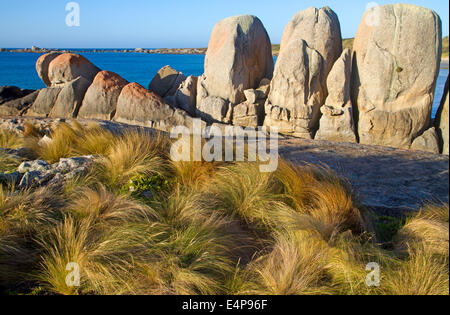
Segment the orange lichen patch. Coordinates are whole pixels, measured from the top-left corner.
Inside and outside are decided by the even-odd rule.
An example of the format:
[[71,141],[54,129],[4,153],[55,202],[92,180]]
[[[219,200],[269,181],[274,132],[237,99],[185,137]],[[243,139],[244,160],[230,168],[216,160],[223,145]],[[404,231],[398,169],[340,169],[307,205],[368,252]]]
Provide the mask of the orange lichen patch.
[[68,64],[70,64],[78,67],[82,65],[83,64],[90,64],[90,61],[84,57],[83,56],[71,53],[65,53],[55,58],[51,63],[53,67],[64,66]]
[[225,43],[226,39],[228,38],[228,34],[227,30],[219,26],[216,26],[213,30],[210,42],[208,48],[209,55],[210,54],[214,54],[221,49],[221,48]]
[[107,92],[118,89],[121,89],[128,84],[128,81],[127,81],[117,74],[113,72],[107,71],[100,71],[96,76],[93,82],[93,85],[102,89]]
[[144,88],[144,87],[137,83],[133,82],[125,86],[122,91],[121,96],[126,98],[138,100],[142,100],[149,99],[156,102],[160,102],[162,104],[164,103],[163,99],[158,95]]

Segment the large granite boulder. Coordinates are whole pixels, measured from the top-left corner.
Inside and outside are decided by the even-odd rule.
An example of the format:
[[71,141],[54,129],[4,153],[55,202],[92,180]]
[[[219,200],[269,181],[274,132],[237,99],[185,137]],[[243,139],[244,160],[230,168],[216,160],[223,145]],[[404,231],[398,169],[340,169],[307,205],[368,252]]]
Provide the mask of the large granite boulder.
[[58,56],[51,61],[48,68],[48,78],[52,85],[58,85],[67,83],[72,81],[81,76],[89,82],[92,82],[97,74],[100,70],[87,59],[81,55],[69,53],[65,53]]
[[172,108],[158,95],[149,91],[137,83],[130,83],[123,88],[118,100],[116,112],[113,120],[119,122],[134,125],[152,128],[164,131],[169,131],[174,126],[183,125],[191,127],[193,123],[192,118],[184,111]]
[[287,45],[286,43],[281,51],[277,61],[273,78],[271,82],[270,91],[265,107],[265,111],[266,115],[264,125],[271,127],[278,127],[281,133],[308,139],[312,139],[317,129],[320,117],[320,108],[323,104],[325,99],[325,88],[324,83],[325,69],[324,60],[318,51],[310,48],[304,40],[300,39],[292,39]]
[[62,88],[48,117],[57,118],[73,118],[77,117],[80,107],[81,106],[86,92],[90,85],[90,81],[81,76],[65,84]]
[[166,66],[160,69],[151,82],[149,86],[149,90],[164,98],[168,96],[172,96],[176,93],[182,82],[186,80],[186,76],[182,73],[177,71],[170,66]]
[[3,103],[0,107],[0,115],[9,116],[20,116],[24,114],[33,104],[38,95],[39,91],[35,91],[25,96],[24,97],[7,102]]
[[449,155],[449,135],[450,131],[449,126],[449,78],[447,78],[443,96],[435,121],[435,126],[439,137],[439,141],[440,151],[442,154]]
[[286,27],[283,34],[280,47],[280,52],[287,46],[292,39],[303,39],[309,47],[318,51],[324,59],[325,69],[325,80],[334,63],[342,53],[342,40],[340,24],[338,17],[329,7],[319,8],[311,7],[307,9],[296,13],[289,23]]
[[357,138],[355,132],[355,126],[353,116],[353,110],[350,93],[352,61],[350,49],[346,49],[341,56],[335,63],[329,74],[327,81],[328,96],[324,105],[321,109],[322,115],[320,122],[320,127],[315,137],[318,140],[325,140],[337,142],[356,142]]
[[36,64],[36,70],[38,75],[48,88],[51,84],[49,77],[49,66],[52,61],[61,54],[57,52],[51,52],[41,56],[37,61]]
[[50,87],[40,90],[38,95],[31,108],[27,111],[26,115],[33,117],[48,117],[48,116],[53,108],[56,101],[63,87]]
[[376,6],[366,12],[359,27],[354,44],[354,57],[352,93],[353,100],[358,110],[358,131],[361,144],[383,145],[401,148],[410,148],[414,139],[422,134],[430,126],[433,95],[440,65],[442,36],[441,23],[439,16],[434,12],[425,8],[407,4]]
[[334,63],[342,53],[342,40],[339,20],[334,12],[327,7],[319,9],[312,7],[296,14],[288,24],[283,34],[279,55],[276,65],[269,96],[265,107],[266,117],[265,126],[279,127],[279,132],[308,139],[314,138],[319,125],[320,109],[324,103],[327,95],[326,81],[328,74]]
[[97,75],[85,94],[83,102],[78,114],[78,118],[93,119],[108,120],[112,119],[115,113],[118,99],[122,90],[128,83],[127,81],[114,72],[104,71],[100,71]]
[[260,82],[264,78],[272,78],[273,72],[273,60],[270,39],[262,23],[257,17],[248,15],[241,15],[228,18],[223,20],[216,24],[212,32],[205,60],[205,72],[203,76],[199,81],[199,88],[204,88],[206,92],[197,94],[197,105],[204,107],[201,103],[208,97],[216,97],[221,98],[235,105],[245,101],[244,90],[257,88]]

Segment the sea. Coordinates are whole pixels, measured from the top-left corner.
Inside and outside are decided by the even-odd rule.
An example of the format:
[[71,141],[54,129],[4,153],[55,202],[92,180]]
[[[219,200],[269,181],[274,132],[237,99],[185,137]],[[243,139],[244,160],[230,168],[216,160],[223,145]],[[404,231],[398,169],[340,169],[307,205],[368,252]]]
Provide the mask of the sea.
[[[165,66],[169,65],[188,76],[190,75],[199,76],[204,73],[204,55],[180,55],[158,54],[129,53],[115,52],[95,52],[87,50],[83,50],[79,52],[101,69],[115,72],[130,82],[137,82],[146,88],[158,70]],[[37,74],[35,68],[35,63],[42,54],[30,53],[20,53],[0,52],[0,86],[14,85],[24,89],[40,89],[46,87]],[[445,85],[449,72],[448,62],[441,67],[437,83],[433,108],[433,119],[438,109]]]

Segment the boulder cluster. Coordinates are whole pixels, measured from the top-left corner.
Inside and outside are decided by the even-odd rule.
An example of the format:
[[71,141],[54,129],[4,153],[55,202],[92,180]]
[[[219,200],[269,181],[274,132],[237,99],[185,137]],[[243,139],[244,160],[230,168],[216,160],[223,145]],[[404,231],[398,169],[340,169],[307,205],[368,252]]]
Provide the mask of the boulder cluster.
[[374,7],[366,12],[358,29],[353,50],[343,49],[339,18],[330,8],[312,8],[296,13],[286,27],[281,42],[279,55],[275,67],[269,36],[261,21],[255,16],[244,15],[231,17],[217,23],[213,30],[206,54],[204,74],[199,77],[187,76],[168,66],[161,69],[146,88],[136,83],[130,83],[113,72],[102,71],[82,56],[69,53],[48,53],[38,59],[36,69],[46,88],[0,104],[0,115],[21,115],[41,117],[74,118],[109,120],[167,131],[174,125],[192,126],[193,118],[201,118],[205,124],[229,124],[255,128],[259,126],[278,127],[281,134],[310,139],[378,145],[448,154],[448,82],[437,118],[433,121],[431,114],[436,82],[439,73],[442,44],[442,28],[439,16],[431,10],[409,4],[394,4]]

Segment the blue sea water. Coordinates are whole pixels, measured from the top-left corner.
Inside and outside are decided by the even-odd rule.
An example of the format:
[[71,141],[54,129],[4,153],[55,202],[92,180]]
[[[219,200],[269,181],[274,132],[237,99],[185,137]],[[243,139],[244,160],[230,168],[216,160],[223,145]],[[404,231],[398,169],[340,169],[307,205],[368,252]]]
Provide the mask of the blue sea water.
[[[130,53],[124,53],[106,52],[102,53],[86,52],[82,54],[101,69],[112,71],[117,73],[130,82],[137,82],[146,88],[158,70],[165,66],[169,65],[188,76],[190,75],[199,76],[204,72],[204,55],[173,55]],[[40,89],[46,87],[38,76],[35,69],[35,63],[42,54],[26,53],[18,53],[0,52],[0,86],[13,85],[28,89]],[[433,117],[435,117],[443,92],[446,80],[449,74],[448,64],[447,67],[441,69],[437,84],[434,104],[433,107]]]
[[[87,53],[80,53],[101,69],[115,72],[130,82],[136,82],[146,87],[158,71],[164,66],[169,65],[175,69],[182,72],[186,75],[193,75],[198,76],[203,73],[204,63],[204,55],[165,55],[153,54],[131,53],[116,53],[112,52],[100,53],[89,52]],[[35,63],[42,54],[26,53],[18,53],[0,52],[0,86],[9,85],[13,85],[29,89],[40,89],[46,87],[40,79],[37,74],[35,68]]]

